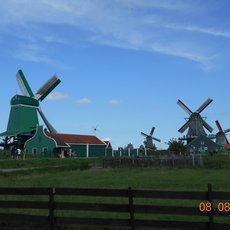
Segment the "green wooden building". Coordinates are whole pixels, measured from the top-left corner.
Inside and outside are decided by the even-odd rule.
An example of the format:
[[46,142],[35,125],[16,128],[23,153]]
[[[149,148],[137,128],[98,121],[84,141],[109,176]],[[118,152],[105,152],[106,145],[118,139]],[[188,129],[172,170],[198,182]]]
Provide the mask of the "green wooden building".
[[24,147],[29,154],[36,154],[42,156],[47,156],[68,157],[72,156],[79,157],[91,157],[106,156],[106,149],[107,145],[105,143],[95,136],[87,135],[65,134],[55,133],[51,133],[46,130],[43,130],[43,126],[38,126],[35,134],[33,137],[26,141]]

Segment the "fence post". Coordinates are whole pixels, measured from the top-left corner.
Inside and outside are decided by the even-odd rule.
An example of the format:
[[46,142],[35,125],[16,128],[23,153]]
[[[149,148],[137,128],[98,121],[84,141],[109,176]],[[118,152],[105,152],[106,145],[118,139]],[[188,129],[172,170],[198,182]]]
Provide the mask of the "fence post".
[[130,218],[130,222],[131,230],[135,230],[134,216],[134,212],[133,199],[133,192],[131,187],[128,188],[129,205]]
[[54,188],[50,188],[49,191],[49,216],[50,230],[53,230],[54,228],[54,211],[55,207],[54,206],[54,202],[55,188],[53,187]]
[[209,214],[209,228],[207,229],[212,230],[213,228],[213,205],[212,190],[212,185],[210,184],[208,184],[208,200],[211,204],[212,209],[210,213]]

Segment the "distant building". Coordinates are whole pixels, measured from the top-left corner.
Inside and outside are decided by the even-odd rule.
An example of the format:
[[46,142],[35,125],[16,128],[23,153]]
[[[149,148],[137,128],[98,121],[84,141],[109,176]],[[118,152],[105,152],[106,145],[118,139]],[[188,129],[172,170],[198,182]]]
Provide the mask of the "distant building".
[[113,155],[113,151],[112,146],[110,141],[102,141],[106,144],[105,155],[107,157],[112,157]]
[[55,133],[51,133],[45,130],[44,131],[42,126],[38,126],[35,135],[31,138],[25,142],[24,148],[28,151],[29,154],[35,154],[43,156],[49,156],[68,157],[72,156],[81,157],[90,157],[105,156],[106,152],[106,143],[101,140],[95,136],[87,135],[65,134]]

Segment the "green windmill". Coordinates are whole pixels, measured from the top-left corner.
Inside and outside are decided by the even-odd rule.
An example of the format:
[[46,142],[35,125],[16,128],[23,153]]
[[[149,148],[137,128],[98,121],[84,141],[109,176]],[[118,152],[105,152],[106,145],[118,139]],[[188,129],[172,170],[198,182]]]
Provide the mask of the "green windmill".
[[7,128],[6,132],[1,133],[0,136],[5,137],[4,143],[5,147],[13,143],[15,143],[19,145],[23,145],[25,141],[33,135],[39,122],[38,119],[38,113],[39,113],[46,126],[50,132],[55,133],[57,132],[47,119],[42,111],[40,106],[40,102],[44,100],[49,94],[61,81],[55,75],[48,80],[35,94],[32,91],[22,71],[23,70],[19,70],[16,76],[18,83],[23,95],[17,95],[13,96],[10,103],[11,107]]

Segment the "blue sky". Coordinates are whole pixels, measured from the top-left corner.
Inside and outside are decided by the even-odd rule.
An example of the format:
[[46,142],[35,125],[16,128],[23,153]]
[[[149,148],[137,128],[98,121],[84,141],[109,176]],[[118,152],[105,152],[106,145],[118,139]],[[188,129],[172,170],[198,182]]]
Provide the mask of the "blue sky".
[[229,85],[230,47],[230,18],[229,13],[230,1],[224,0],[123,0],[43,0],[36,1],[28,0],[15,1],[11,0],[0,0],[0,49],[1,85],[0,96],[1,100],[0,127],[1,132],[6,130],[10,106],[10,100],[13,95],[20,92],[15,76],[18,69],[22,69],[33,91],[38,90],[53,74],[57,74],[62,82],[41,104],[42,109],[51,123],[60,133],[95,134],[93,127],[98,126],[97,136],[102,139],[109,138],[115,148],[126,145],[131,142],[138,148],[144,141],[141,131],[148,133],[152,126],[156,127],[154,136],[163,141],[156,144],[158,148],[166,148],[165,141],[182,136],[177,130],[185,123],[184,118],[188,116],[176,103],[179,98],[192,110],[196,110],[209,96],[213,101],[202,113],[206,120],[214,129],[213,133],[218,132],[214,122],[217,118],[224,129],[230,127]]

